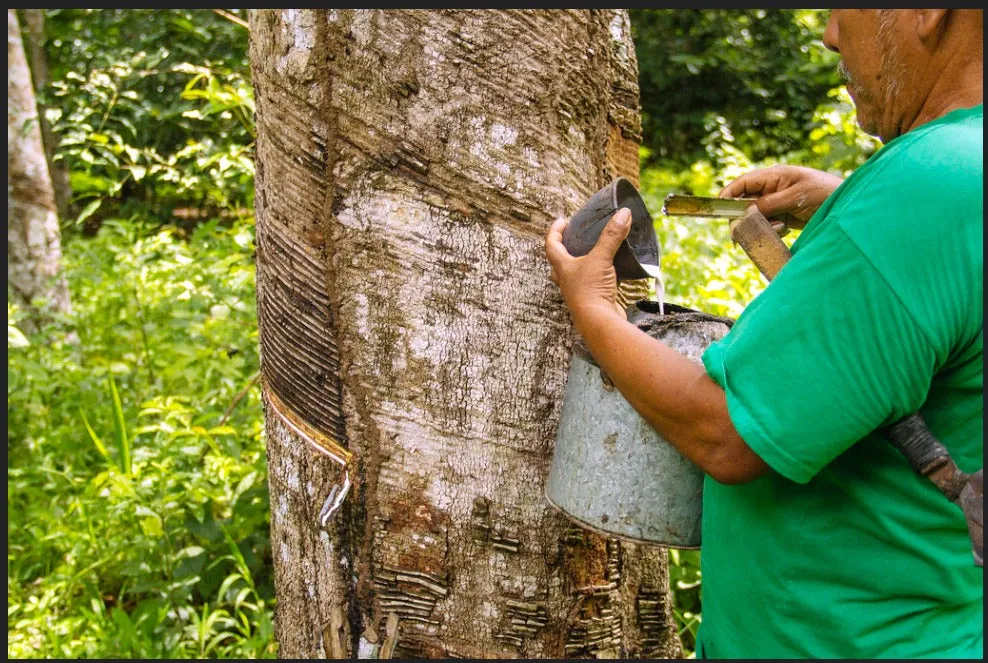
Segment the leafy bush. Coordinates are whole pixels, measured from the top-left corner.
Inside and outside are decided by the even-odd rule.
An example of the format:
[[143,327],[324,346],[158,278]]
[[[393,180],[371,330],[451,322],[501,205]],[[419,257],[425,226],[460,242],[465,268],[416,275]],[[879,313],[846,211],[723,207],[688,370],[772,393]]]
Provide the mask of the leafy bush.
[[42,330],[30,344],[12,348],[10,331],[18,316],[8,305],[8,655],[14,657],[273,657],[273,591],[268,534],[268,505],[260,401],[255,388],[258,367],[251,218],[224,227],[214,221],[202,224],[186,240],[172,226],[151,231],[136,219],[106,221],[95,239],[72,238],[65,246],[66,271],[75,308],[73,315]]
[[208,211],[250,209],[253,199],[253,97],[247,71],[247,31],[242,25],[207,10],[62,10],[47,11],[47,49],[51,63],[52,83],[41,97],[52,106],[47,113],[60,140],[56,158],[66,161],[70,171],[76,221],[80,222],[99,210],[98,218],[136,214],[168,222],[176,208]]
[[[235,21],[204,10],[48,10],[45,30],[53,83],[43,94],[61,141],[56,154],[70,166],[77,222],[99,218],[103,228],[90,240],[74,232],[63,234],[63,255],[75,311],[28,339],[16,328],[20,313],[8,304],[8,655],[71,657],[269,657],[274,655],[266,470],[258,396],[252,222],[238,210],[253,205],[253,100],[247,77],[246,30]],[[195,210],[189,233],[174,225],[177,207]],[[202,220],[224,210],[228,225]]]

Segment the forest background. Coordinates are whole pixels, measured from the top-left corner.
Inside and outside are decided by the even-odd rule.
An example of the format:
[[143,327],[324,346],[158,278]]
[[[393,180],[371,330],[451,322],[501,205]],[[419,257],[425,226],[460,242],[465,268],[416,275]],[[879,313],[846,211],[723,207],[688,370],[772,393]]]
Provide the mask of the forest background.
[[[194,657],[247,658],[276,656],[273,628],[274,595],[255,312],[253,201],[255,133],[245,10],[40,9],[41,31],[21,13],[23,40],[34,69],[43,58],[48,79],[36,81],[39,104],[51,128],[54,180],[60,172],[70,187],[59,211],[63,262],[73,309],[32,329],[31,311],[8,296],[8,657]],[[846,176],[879,146],[857,129],[849,98],[836,72],[837,58],[821,43],[825,10],[630,10],[640,73],[643,130],[641,190],[656,221],[667,300],[716,314],[736,316],[764,286],[762,278],[730,241],[723,221],[663,217],[661,200],[670,191],[712,195],[733,178],[752,168],[777,163],[806,165]],[[674,610],[685,652],[691,652],[703,612],[699,551],[671,551]]]

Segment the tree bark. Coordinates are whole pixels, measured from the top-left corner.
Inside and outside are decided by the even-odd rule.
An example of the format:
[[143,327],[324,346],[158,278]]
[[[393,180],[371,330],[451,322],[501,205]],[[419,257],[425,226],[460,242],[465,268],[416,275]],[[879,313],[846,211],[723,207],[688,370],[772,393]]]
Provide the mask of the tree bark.
[[61,257],[60,234],[53,191],[43,147],[35,98],[15,10],[8,9],[8,285],[16,301],[32,312],[24,324],[26,330],[33,331],[53,313],[70,311],[69,293],[60,268]]
[[[271,497],[271,536],[278,597],[277,632],[282,657],[667,657],[681,654],[670,610],[666,552],[661,548],[620,544],[575,527],[547,504],[544,493],[572,343],[572,329],[542,252],[545,230],[553,218],[573,213],[588,196],[619,173],[637,178],[639,128],[637,67],[625,10],[571,11],[251,10],[251,57],[258,126],[256,203],[259,320]],[[327,518],[327,498],[347,475],[354,485],[337,512]]]
[[[45,48],[44,9],[25,9],[23,12],[24,24],[27,29],[27,47],[28,61],[37,98],[41,100],[50,81],[50,77],[47,54]],[[60,219],[65,219],[68,211],[68,206],[71,199],[71,188],[68,169],[63,161],[54,159],[58,141],[45,115],[46,104],[39,101],[37,105],[40,126],[45,153],[54,193],[57,213]]]

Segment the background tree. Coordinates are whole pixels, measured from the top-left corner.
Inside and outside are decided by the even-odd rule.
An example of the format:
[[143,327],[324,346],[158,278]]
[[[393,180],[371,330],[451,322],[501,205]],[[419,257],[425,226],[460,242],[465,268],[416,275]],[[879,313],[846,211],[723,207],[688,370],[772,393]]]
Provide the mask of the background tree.
[[71,188],[68,169],[64,161],[55,159],[56,149],[58,141],[46,116],[48,89],[50,78],[47,53],[45,49],[45,26],[44,11],[40,9],[24,9],[22,13],[27,35],[27,54],[36,96],[38,100],[39,119],[48,167],[54,191],[58,216],[61,220],[66,217],[71,196]]
[[15,10],[8,9],[8,290],[17,302],[33,312],[23,323],[26,330],[33,331],[53,313],[67,313],[71,309],[67,286],[60,272],[61,250],[59,227],[53,190],[46,161],[34,92]]
[[[637,169],[638,114],[634,51],[625,11],[399,11],[251,11],[251,59],[258,120],[258,308],[264,382],[280,653],[289,657],[369,655],[377,648],[400,657],[670,656],[679,652],[670,613],[664,550],[622,545],[572,527],[544,499],[544,487],[565,379],[571,328],[542,254],[544,232],[554,215],[571,213],[624,164]],[[336,516],[327,522],[324,501],[344,476],[339,466],[316,449],[346,446],[354,489]]]

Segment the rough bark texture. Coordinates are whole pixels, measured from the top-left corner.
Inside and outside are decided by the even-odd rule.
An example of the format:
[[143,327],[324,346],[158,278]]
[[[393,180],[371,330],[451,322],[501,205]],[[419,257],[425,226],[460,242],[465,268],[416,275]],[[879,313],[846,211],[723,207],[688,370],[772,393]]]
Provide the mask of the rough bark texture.
[[[44,47],[45,43],[44,10],[38,9],[26,9],[22,12],[27,33],[27,54],[36,96],[40,98],[50,81],[48,58]],[[58,140],[44,114],[45,103],[37,103],[39,120],[48,168],[51,179],[59,218],[65,218],[71,196],[71,188],[68,169],[63,161],[54,159]]]
[[30,307],[36,302],[41,302],[32,319],[26,320],[25,327],[32,331],[51,311],[67,312],[70,308],[67,286],[60,272],[61,249],[59,228],[53,191],[43,147],[35,98],[15,10],[8,9],[8,288],[21,306]]
[[[546,503],[544,492],[572,343],[572,329],[543,255],[544,233],[552,218],[574,212],[588,196],[619,173],[637,178],[638,102],[636,63],[625,11],[421,11],[282,10],[250,12],[251,56],[258,125],[257,171],[258,301],[270,473],[272,541],[278,597],[277,632],[282,656],[512,657],[675,656],[680,652],[671,618],[665,550],[619,544],[574,527]],[[318,524],[328,493],[344,479],[342,465],[320,451],[346,446],[353,489],[324,528]]]

